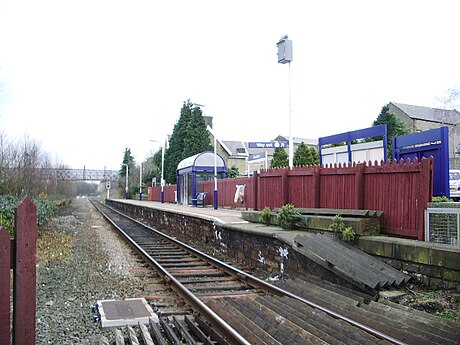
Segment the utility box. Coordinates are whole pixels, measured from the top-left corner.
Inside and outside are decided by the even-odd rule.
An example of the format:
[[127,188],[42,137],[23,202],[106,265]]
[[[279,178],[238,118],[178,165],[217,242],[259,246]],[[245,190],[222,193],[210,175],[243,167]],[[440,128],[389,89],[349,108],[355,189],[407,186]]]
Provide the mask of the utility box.
[[292,47],[292,40],[289,40],[287,35],[284,35],[277,44],[278,52],[278,63],[283,63],[281,64],[289,63],[293,60]]

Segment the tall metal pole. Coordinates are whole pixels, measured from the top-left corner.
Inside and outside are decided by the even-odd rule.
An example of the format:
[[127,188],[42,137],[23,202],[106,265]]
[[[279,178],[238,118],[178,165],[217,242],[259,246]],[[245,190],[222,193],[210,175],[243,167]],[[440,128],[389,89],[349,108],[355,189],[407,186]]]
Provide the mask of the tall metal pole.
[[214,131],[214,209],[218,209],[218,198],[217,179],[217,144],[216,135]]
[[292,117],[291,96],[291,74],[290,61],[288,65],[289,73],[289,101],[289,166],[291,170],[293,167],[293,155],[294,149],[292,133]]
[[141,202],[142,200],[142,161],[140,164],[140,177],[139,192],[139,196]]
[[293,59],[292,50],[292,41],[288,39],[288,35],[283,35],[277,43],[278,53],[278,63],[284,64],[287,63],[289,64],[289,166],[291,170],[293,167],[293,155],[294,149],[293,145],[292,128],[292,117],[291,94],[291,75],[290,64]]
[[165,183],[164,178],[164,164],[165,146],[165,138],[163,138],[162,150],[162,154],[161,173],[161,182],[160,180],[161,188],[161,203],[164,203],[164,187]]
[[128,187],[129,171],[129,165],[124,163],[121,163],[126,166],[125,187],[125,199],[128,199],[128,191],[129,191]]

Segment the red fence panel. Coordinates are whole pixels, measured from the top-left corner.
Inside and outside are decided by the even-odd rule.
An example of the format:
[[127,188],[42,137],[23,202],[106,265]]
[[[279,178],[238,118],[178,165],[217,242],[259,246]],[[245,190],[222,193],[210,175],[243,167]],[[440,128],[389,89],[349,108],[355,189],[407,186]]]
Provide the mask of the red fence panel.
[[10,311],[10,289],[11,285],[10,278],[11,242],[9,232],[4,228],[0,226],[0,281],[2,282],[0,288],[0,344],[10,344],[10,322],[11,318]]
[[[254,192],[253,194],[254,186],[254,179],[250,177],[237,177],[239,178],[225,179],[220,179],[217,181],[218,199],[218,203],[219,207],[229,207],[233,208],[238,207],[248,207],[253,208],[254,202]],[[204,181],[202,185],[204,193],[207,192],[206,204],[210,205],[214,204],[214,180]],[[245,204],[241,205],[235,204],[234,200],[236,189],[236,185],[246,185],[245,194]]]
[[36,207],[30,198],[26,197],[17,208],[15,214],[15,252],[14,273],[13,288],[14,292],[13,297],[13,344],[21,345],[31,344],[35,343],[36,303],[36,226],[37,222]]
[[431,199],[433,188],[433,158],[429,159],[422,159],[421,165],[417,159],[412,163],[409,159],[406,163],[403,161],[384,164],[377,164],[366,166],[364,173],[364,209],[380,210],[384,212],[381,221],[384,233],[423,240],[424,238],[424,212],[428,203]]
[[278,169],[262,170],[258,176],[258,182],[257,209],[261,209],[268,207],[271,209],[284,206],[289,200],[287,174],[289,169],[283,168],[276,168]]
[[[164,189],[164,201],[169,203],[173,203],[177,201],[175,200],[176,194],[175,196],[176,189],[176,185],[167,185],[163,187]],[[148,187],[148,201],[161,201],[161,186],[156,186],[154,187]]]
[[[288,203],[301,208],[365,209],[383,211],[381,222],[383,233],[424,240],[424,211],[431,200],[433,188],[433,158],[419,160],[403,162],[379,163],[322,166],[268,169],[255,174],[251,177],[218,180],[218,207],[244,207],[260,210],[265,207],[278,208]],[[214,205],[214,180],[203,182],[203,191],[208,193],[206,205]],[[246,185],[245,194],[245,205],[236,205],[234,199],[237,185]],[[174,193],[176,186],[165,186],[165,202],[174,202]],[[153,187],[149,192],[149,200],[161,201],[160,187]]]

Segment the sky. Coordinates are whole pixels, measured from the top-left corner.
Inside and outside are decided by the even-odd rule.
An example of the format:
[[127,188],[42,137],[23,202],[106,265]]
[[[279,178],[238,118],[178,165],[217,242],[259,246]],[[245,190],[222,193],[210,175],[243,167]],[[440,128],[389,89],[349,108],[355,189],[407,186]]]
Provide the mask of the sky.
[[[371,126],[385,104],[394,102],[439,108],[449,89],[460,89],[460,41],[458,17],[460,6],[459,0],[415,1],[359,1],[355,0],[287,1],[257,0],[247,1],[170,0],[166,1],[148,0],[0,0],[0,129],[12,140],[26,137],[37,141],[55,163],[78,169],[120,169],[125,148],[129,148],[136,161],[140,162],[160,148],[162,138],[172,133],[185,100],[200,104],[205,115],[212,116],[216,134],[220,140],[269,141],[281,135],[298,137],[312,139]],[[276,44],[285,33],[293,42],[293,61],[289,64],[278,64]]]

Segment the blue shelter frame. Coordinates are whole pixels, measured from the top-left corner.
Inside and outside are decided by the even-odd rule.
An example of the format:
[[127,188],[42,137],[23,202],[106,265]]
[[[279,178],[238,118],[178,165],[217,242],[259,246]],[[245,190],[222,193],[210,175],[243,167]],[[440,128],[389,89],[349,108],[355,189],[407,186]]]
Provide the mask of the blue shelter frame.
[[443,196],[450,197],[449,182],[449,149],[448,126],[438,128],[396,137],[393,137],[393,157],[398,160],[410,158],[412,161],[417,157],[420,161],[423,157],[427,158],[434,156],[433,196]]
[[225,161],[218,153],[216,159],[215,158],[214,152],[206,151],[187,158],[183,160],[178,164],[176,172],[177,184],[177,203],[197,206],[195,197],[197,193],[202,192],[202,184],[204,181],[213,180],[214,176],[215,163],[216,161],[217,173],[217,178],[226,178],[226,173],[227,171]]
[[348,162],[352,162],[352,152],[351,147],[353,139],[354,140],[372,137],[378,137],[382,135],[383,139],[384,161],[387,162],[387,148],[388,144],[387,133],[387,124],[376,126],[358,130],[347,132],[319,138],[318,141],[319,152],[320,164],[322,164],[322,154],[321,150],[323,145],[333,145],[338,143],[347,142],[348,151]]

